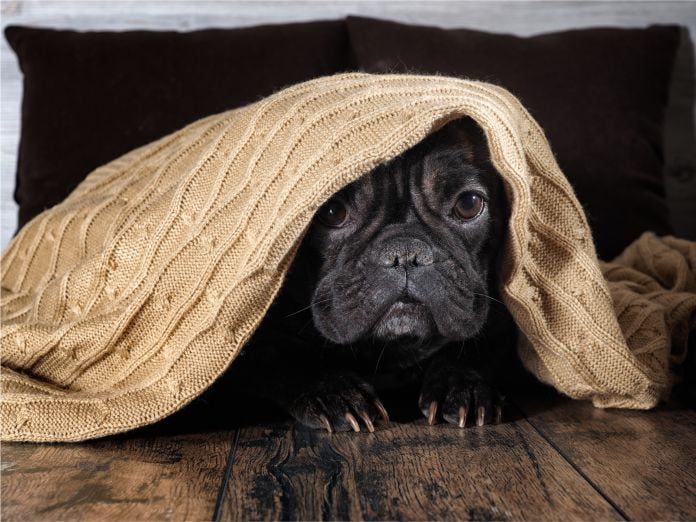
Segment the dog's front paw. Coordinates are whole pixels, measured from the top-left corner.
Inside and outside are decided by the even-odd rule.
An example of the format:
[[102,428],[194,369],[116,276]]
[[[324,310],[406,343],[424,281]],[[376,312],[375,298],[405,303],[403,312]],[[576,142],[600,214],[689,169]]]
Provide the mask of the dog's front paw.
[[356,375],[351,373],[341,373],[326,376],[319,380],[307,384],[305,388],[290,404],[288,408],[290,414],[299,422],[311,428],[320,429],[325,429],[329,432],[338,431],[361,431],[361,424],[370,432],[374,431],[374,421],[378,416],[389,422],[386,409],[373,390],[372,386]]
[[479,426],[492,423],[499,423],[502,418],[502,407],[503,399],[491,385],[479,374],[474,370],[455,368],[449,369],[439,369],[426,375],[418,402],[418,406],[431,425],[440,418],[463,429],[467,423],[467,419]]

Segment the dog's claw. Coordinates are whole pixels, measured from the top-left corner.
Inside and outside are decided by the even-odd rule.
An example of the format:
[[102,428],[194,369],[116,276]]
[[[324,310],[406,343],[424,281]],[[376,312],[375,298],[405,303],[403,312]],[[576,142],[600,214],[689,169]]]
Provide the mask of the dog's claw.
[[503,399],[489,382],[475,370],[459,367],[444,360],[442,366],[431,365],[424,380],[418,402],[418,407],[431,425],[435,423],[436,416],[453,426],[464,428],[468,425],[481,426],[500,422],[502,417]]
[[438,402],[436,401],[432,401],[429,406],[428,411],[428,424],[430,425],[434,425],[438,406]]
[[383,405],[378,399],[372,386],[358,375],[347,372],[327,375],[314,381],[309,381],[297,391],[301,392],[287,404],[287,411],[300,423],[310,428],[324,430],[330,433],[346,431],[358,432],[362,431],[375,432],[375,421],[380,415],[388,421],[389,418]]
[[323,414],[319,416],[320,420],[328,432],[329,433],[333,433],[333,430],[328,418],[324,415]]
[[373,402],[383,420],[386,422],[390,422],[390,419],[387,411],[385,407],[379,399],[374,399],[374,401]]
[[349,412],[345,414],[345,418],[350,424],[352,428],[355,432],[360,432],[360,427],[357,421],[354,416],[350,413]]
[[466,423],[467,412],[465,408],[463,406],[459,408],[459,420],[458,425],[460,428],[464,428]]
[[364,412],[360,412],[360,416],[365,424],[369,432],[372,433],[375,431],[374,426],[368,415]]
[[485,422],[485,409],[483,406],[479,406],[477,412],[477,426],[483,426]]

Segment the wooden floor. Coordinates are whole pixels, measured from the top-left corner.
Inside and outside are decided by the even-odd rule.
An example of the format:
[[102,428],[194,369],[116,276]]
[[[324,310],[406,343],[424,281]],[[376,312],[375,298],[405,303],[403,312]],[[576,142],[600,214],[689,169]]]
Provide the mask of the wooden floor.
[[696,411],[667,405],[650,412],[596,410],[587,403],[574,402],[545,391],[511,405],[509,418],[500,425],[462,429],[443,424],[430,427],[423,420],[403,415],[374,432],[328,434],[301,429],[283,420],[261,421],[241,428],[221,428],[176,422],[109,439],[73,445],[6,444],[2,446],[2,520],[128,520],[347,519],[568,520],[696,520]]

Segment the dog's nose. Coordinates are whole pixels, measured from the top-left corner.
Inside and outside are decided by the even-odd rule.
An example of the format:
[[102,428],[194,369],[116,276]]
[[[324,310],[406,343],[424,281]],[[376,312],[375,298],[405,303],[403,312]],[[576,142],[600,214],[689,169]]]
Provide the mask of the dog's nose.
[[378,249],[374,258],[377,265],[385,267],[402,268],[422,266],[433,264],[433,252],[430,246],[425,242],[414,238],[396,237],[388,240],[381,245]]

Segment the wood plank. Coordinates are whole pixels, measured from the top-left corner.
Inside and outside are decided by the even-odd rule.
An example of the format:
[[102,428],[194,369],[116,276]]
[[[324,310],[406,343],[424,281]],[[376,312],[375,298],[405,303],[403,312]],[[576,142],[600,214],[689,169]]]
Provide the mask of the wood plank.
[[652,411],[610,410],[595,409],[589,402],[574,401],[555,395],[521,405],[530,423],[568,459],[631,520],[696,520],[696,411],[664,406]]
[[326,433],[296,428],[289,424],[271,424],[242,429],[222,507],[221,520],[260,519],[267,520],[382,519],[415,520],[438,519],[496,520],[515,519],[621,519],[616,511],[524,420],[478,428],[459,429],[448,425],[426,426],[424,419],[411,423],[392,423],[373,433]]
[[25,520],[130,520],[145,519],[168,520],[212,520],[232,441],[230,430],[218,432],[170,436],[122,437],[80,444],[59,445],[6,443],[2,445],[2,517],[4,521]]

